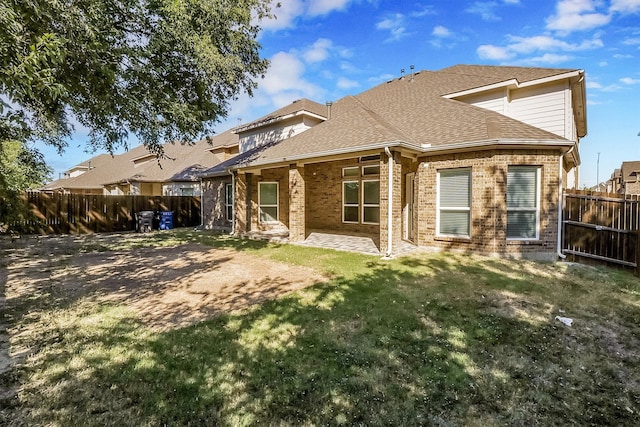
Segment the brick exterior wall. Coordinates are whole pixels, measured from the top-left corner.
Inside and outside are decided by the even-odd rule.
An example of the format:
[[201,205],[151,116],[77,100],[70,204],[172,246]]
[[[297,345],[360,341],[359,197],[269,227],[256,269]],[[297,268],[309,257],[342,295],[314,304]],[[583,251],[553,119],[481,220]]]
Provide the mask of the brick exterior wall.
[[[253,174],[247,175],[250,179],[251,231],[266,231],[284,229],[289,227],[289,167],[281,167],[283,168],[263,169],[259,175]],[[263,223],[259,221],[259,201],[258,194],[260,182],[278,182],[278,223]]]
[[225,185],[232,182],[231,176],[222,177],[212,178],[203,180],[203,195],[202,199],[203,207],[203,224],[205,229],[230,231],[232,224],[226,219],[225,198]]
[[625,181],[624,184],[624,195],[635,195],[640,194],[640,181]]
[[[450,250],[458,250],[488,254],[519,255],[553,259],[557,243],[558,197],[558,153],[553,151],[498,150],[492,151],[425,157],[419,159],[420,164],[416,176],[416,184],[418,188],[417,208],[418,212],[417,227],[417,245]],[[507,171],[510,165],[529,165],[541,167],[540,200],[540,229],[539,240],[531,241],[515,241],[506,239],[507,213],[506,209]],[[471,238],[465,239],[438,237],[436,232],[437,190],[436,178],[438,169],[458,168],[471,167]]]
[[[412,158],[404,157],[398,152],[393,153],[393,247],[395,253],[404,236],[407,174],[414,173],[414,243],[419,246],[474,253],[521,256],[554,259],[557,245],[558,169],[559,152],[551,150],[492,150],[488,151]],[[380,224],[351,224],[342,222],[342,172],[345,167],[362,167],[357,158],[330,162],[308,164],[303,167],[295,165],[262,170],[260,174],[238,174],[236,180],[236,231],[240,233],[252,231],[288,230],[291,241],[302,240],[313,230],[371,237],[383,254],[387,248],[387,206],[388,166],[386,154],[382,153],[378,162],[368,163],[380,165]],[[539,239],[526,241],[506,240],[507,217],[506,200],[508,167],[513,165],[539,166],[540,170],[540,212]],[[471,238],[457,238],[438,236],[436,231],[437,201],[437,175],[439,169],[471,168]],[[260,224],[258,212],[258,182],[279,182],[279,220],[277,224]],[[224,181],[220,180],[205,180],[205,212],[206,224],[216,225],[217,212],[224,214]],[[222,205],[211,204],[213,199],[221,199]],[[247,204],[247,190],[250,197]]]
[[[342,223],[342,168],[347,167],[363,166],[355,158],[348,160],[311,164],[305,166],[306,198],[305,209],[307,230],[313,230],[366,236],[372,238],[376,244],[380,245],[380,225],[374,224],[358,224]],[[386,221],[386,216],[382,217],[382,197],[380,219]],[[382,178],[380,184],[381,194],[384,192]],[[383,174],[381,167],[381,175]]]

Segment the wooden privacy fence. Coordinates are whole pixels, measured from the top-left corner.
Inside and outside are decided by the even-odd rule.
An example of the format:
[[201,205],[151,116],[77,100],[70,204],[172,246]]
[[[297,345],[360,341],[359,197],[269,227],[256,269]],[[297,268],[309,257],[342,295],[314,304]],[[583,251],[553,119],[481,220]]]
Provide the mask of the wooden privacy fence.
[[173,227],[196,226],[200,224],[200,197],[170,196],[129,196],[61,194],[50,194],[35,192],[24,193],[20,220],[10,223],[9,228],[15,232],[33,234],[79,234],[99,232],[130,231],[136,229],[135,213],[142,211],[173,211]]
[[640,202],[637,196],[626,196],[581,190],[567,190],[564,195],[562,249],[565,254],[624,265],[638,269],[640,251],[638,247],[640,243],[638,236],[640,228]]

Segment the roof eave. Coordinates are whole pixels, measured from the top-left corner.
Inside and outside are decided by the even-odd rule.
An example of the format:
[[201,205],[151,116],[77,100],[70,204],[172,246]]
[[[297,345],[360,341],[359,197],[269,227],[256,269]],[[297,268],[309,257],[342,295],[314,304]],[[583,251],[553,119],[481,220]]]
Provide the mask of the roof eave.
[[288,114],[265,119],[257,122],[253,122],[248,124],[239,126],[231,129],[231,132],[238,134],[244,132],[287,120],[299,116],[306,116],[318,119],[322,121],[326,120],[327,118],[323,116],[316,114],[306,110],[300,110],[293,113]]
[[471,95],[495,89],[503,88],[507,87],[511,89],[518,89],[536,85],[548,83],[560,80],[574,78],[583,75],[584,71],[582,70],[575,70],[564,73],[539,79],[536,79],[520,83],[517,79],[504,80],[505,81],[456,92],[443,95],[443,98],[452,99],[464,96]]

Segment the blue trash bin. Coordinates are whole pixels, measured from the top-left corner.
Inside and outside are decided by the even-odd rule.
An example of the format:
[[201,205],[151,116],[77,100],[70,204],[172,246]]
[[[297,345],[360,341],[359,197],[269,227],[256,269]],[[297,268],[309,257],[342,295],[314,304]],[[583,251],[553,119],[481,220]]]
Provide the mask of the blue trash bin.
[[173,212],[171,211],[162,211],[164,212],[160,212],[159,229],[162,230],[166,230],[173,229]]

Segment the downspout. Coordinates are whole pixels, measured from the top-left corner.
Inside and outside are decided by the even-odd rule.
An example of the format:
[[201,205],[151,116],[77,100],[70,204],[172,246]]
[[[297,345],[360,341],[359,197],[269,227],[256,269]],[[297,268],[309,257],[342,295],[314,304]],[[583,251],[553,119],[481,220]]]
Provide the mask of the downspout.
[[201,220],[201,224],[197,227],[201,230],[204,230],[204,186],[203,179],[201,176],[200,181],[200,190],[201,196],[200,194],[201,200],[200,205]]
[[235,191],[236,187],[235,178],[235,174],[232,170],[228,172],[231,174],[232,180],[232,213],[232,220],[231,235],[234,235],[235,233],[236,216],[235,213]]
[[392,228],[393,222],[393,214],[392,210],[393,204],[393,158],[389,147],[385,146],[384,151],[388,158],[388,201],[387,205],[388,215],[387,222],[388,220],[387,229],[387,250],[384,258],[391,258],[393,246],[392,245],[393,232]]
[[558,186],[558,204],[557,237],[557,253],[558,257],[564,260],[567,256],[562,253],[562,230],[563,200],[563,160],[564,156],[569,154],[575,149],[575,145],[573,145],[570,150],[565,153],[561,153],[559,157],[558,170],[559,177]]

